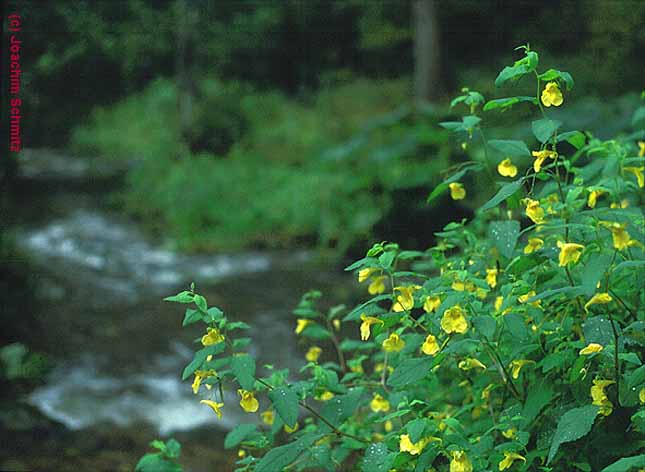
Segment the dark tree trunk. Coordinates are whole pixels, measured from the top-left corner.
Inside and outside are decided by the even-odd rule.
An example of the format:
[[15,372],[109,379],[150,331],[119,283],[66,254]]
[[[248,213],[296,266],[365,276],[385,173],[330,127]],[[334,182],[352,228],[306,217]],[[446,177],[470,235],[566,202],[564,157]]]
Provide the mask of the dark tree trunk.
[[415,65],[414,76],[415,98],[418,104],[435,101],[439,96],[441,91],[440,82],[440,59],[439,30],[435,0],[413,0],[414,46]]

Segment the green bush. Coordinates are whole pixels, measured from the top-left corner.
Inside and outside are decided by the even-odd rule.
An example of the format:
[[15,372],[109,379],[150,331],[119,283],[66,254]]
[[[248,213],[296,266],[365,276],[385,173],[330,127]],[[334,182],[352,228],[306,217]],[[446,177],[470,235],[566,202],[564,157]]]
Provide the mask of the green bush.
[[[488,182],[490,200],[480,207],[471,223],[452,222],[437,234],[437,244],[423,251],[402,250],[397,243],[378,243],[349,267],[367,287],[369,298],[349,311],[342,306],[320,310],[320,292],[307,292],[295,310],[295,330],[308,350],[300,375],[260,364],[246,351],[252,340],[241,333],[250,326],[230,320],[191,288],[165,300],[187,305],[183,325],[202,323],[205,329],[194,357],[181,374],[184,380],[193,377],[192,391],[207,393],[201,402],[214,411],[214,421],[236,406],[225,404],[221,389],[237,388],[241,408],[252,415],[259,412],[264,424],[240,424],[226,436],[225,447],[240,449],[237,471],[327,470],[472,472],[497,470],[626,472],[645,467],[645,368],[643,356],[645,316],[645,293],[641,287],[645,262],[643,201],[645,146],[645,106],[634,113],[634,133],[604,141],[577,130],[565,130],[549,114],[554,107],[566,107],[573,80],[568,73],[552,69],[539,73],[539,56],[526,47],[522,58],[502,71],[495,82],[500,87],[522,80],[534,82],[536,95],[487,101],[479,93],[467,90],[451,104],[467,113],[461,120],[441,123],[464,142],[483,134],[481,110],[494,113],[515,106],[531,107],[538,115],[531,124],[532,140],[484,140],[484,152],[475,152],[430,193],[431,200],[446,192],[457,202],[471,198],[467,175]],[[356,337],[340,339],[342,323],[356,327]],[[378,171],[388,173],[389,162]]]

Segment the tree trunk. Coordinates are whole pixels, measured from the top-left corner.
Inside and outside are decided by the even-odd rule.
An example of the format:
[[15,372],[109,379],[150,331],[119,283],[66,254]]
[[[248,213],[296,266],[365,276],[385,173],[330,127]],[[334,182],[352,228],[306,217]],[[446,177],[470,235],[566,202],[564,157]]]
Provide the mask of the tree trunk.
[[415,98],[418,104],[435,101],[441,93],[439,79],[440,75],[439,64],[440,59],[439,34],[435,0],[414,0],[413,5],[414,39],[414,47],[415,65],[414,76]]

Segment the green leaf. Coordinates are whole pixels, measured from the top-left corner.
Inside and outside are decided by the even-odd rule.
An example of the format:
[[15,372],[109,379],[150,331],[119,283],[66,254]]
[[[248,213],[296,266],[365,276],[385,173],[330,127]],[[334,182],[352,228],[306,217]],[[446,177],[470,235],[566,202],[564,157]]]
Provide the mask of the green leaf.
[[495,332],[496,328],[496,322],[494,318],[489,315],[482,315],[482,316],[473,317],[472,321],[475,328],[481,335],[490,340],[493,336]]
[[165,452],[166,456],[172,459],[179,458],[181,451],[181,444],[173,438],[171,438],[166,442],[165,447],[166,445]]
[[208,355],[215,355],[220,353],[224,350],[225,346],[224,342],[217,344],[206,347],[196,352],[193,359],[186,367],[183,371],[182,376],[182,380],[185,380],[197,370],[201,367],[205,360]]
[[588,319],[583,325],[583,332],[587,343],[596,343],[605,346],[614,343],[613,331],[610,320],[601,316],[596,316]]
[[255,359],[247,354],[241,355],[233,355],[231,362],[231,368],[242,389],[247,390],[253,390],[255,381],[256,364]]
[[255,472],[282,472],[287,466],[295,461],[301,453],[317,440],[321,438],[321,435],[308,434],[296,441],[285,445],[273,448],[260,460],[255,469]]
[[419,418],[406,423],[406,429],[409,435],[411,442],[414,443],[418,442],[422,437],[423,433],[425,429],[428,424],[428,420],[424,418]]
[[240,424],[227,434],[225,438],[224,446],[227,450],[235,447],[248,437],[248,435],[257,430],[257,426],[254,424]]
[[490,147],[496,150],[505,155],[512,156],[532,156],[528,148],[524,142],[519,140],[489,140],[488,143]]
[[158,453],[153,454],[146,454],[140,459],[135,468],[135,472],[182,472],[182,468],[177,464],[164,458],[162,454]]
[[202,312],[207,313],[208,306],[206,300],[203,296],[199,295],[195,295],[193,301]]
[[[338,395],[325,403],[320,413],[324,418],[336,426],[340,426],[341,423],[351,416],[352,416],[359,404],[359,400],[364,392],[364,388],[354,388],[344,395]],[[330,431],[330,427],[325,424],[320,424],[320,430],[324,432]]]
[[188,308],[186,310],[184,319],[182,323],[184,327],[188,325],[196,322],[202,320],[202,313],[198,310],[196,310]]
[[628,457],[620,459],[612,464],[604,468],[601,472],[628,472],[636,468],[641,467],[645,467],[645,454],[641,454],[637,456]]
[[482,164],[476,163],[472,163],[464,166],[457,172],[451,176],[435,187],[427,199],[427,203],[429,203],[435,199],[448,189],[450,183],[455,182],[462,178],[467,172],[474,170],[479,170],[483,168]]
[[515,220],[504,220],[502,221],[494,221],[490,223],[488,231],[488,236],[503,257],[509,258],[512,257],[520,232],[520,223]]
[[574,297],[580,294],[584,293],[584,288],[580,286],[573,287],[563,287],[556,289],[552,289],[544,291],[530,298],[525,302],[532,303],[536,301],[544,299],[560,294],[565,294],[570,297]]
[[545,143],[551,139],[558,129],[562,124],[560,121],[556,120],[545,119],[541,119],[532,122],[532,130],[534,135],[539,142]]
[[404,360],[397,366],[387,382],[391,387],[399,387],[416,382],[424,378],[428,373],[432,365],[431,361],[427,358],[411,358]]
[[640,125],[645,125],[645,106],[640,106],[642,107],[637,108],[632,117],[632,127],[636,127]]
[[496,195],[483,205],[479,210],[483,212],[496,207],[502,202],[517,192],[522,186],[524,179],[522,178],[512,182],[508,183],[502,186]]
[[299,407],[298,398],[295,392],[288,387],[279,387],[272,390],[267,394],[278,414],[285,424],[293,428],[298,419]]
[[568,132],[562,133],[556,136],[556,142],[566,141],[577,149],[581,148],[585,145],[586,139],[585,135],[579,131],[572,131]]
[[523,102],[529,102],[537,104],[537,101],[535,97],[527,96],[517,96],[513,97],[497,99],[487,102],[483,108],[484,111],[487,111],[499,108],[503,111],[510,108],[515,104]]
[[556,79],[560,79],[565,82],[567,90],[571,90],[574,86],[574,82],[573,78],[569,73],[553,69],[550,69],[545,72],[539,75],[540,80],[546,82],[551,81]]
[[362,472],[388,472],[392,465],[396,454],[390,452],[384,443],[373,443],[365,449],[365,453],[361,468]]
[[188,291],[183,291],[177,294],[177,295],[164,298],[164,302],[165,301],[180,303],[192,303],[194,299],[194,297],[192,293]]
[[544,407],[548,405],[554,396],[554,392],[549,384],[541,383],[529,389],[528,394],[522,412],[523,422],[524,428],[528,428],[531,423],[539,414]]
[[517,81],[524,75],[530,71],[528,66],[523,64],[515,65],[511,67],[507,66],[500,72],[495,80],[495,84],[498,88],[509,81]]
[[587,434],[591,429],[598,413],[598,407],[594,405],[587,405],[582,407],[572,409],[566,412],[559,420],[555,434],[552,440],[548,456],[547,465],[551,462],[558,450],[561,444],[579,439]]

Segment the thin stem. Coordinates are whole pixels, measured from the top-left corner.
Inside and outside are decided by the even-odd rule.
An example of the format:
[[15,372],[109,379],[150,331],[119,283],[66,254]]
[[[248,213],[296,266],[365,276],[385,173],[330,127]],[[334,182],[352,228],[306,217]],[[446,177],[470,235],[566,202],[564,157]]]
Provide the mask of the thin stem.
[[326,319],[326,322],[328,329],[331,334],[331,339],[336,351],[339,361],[340,366],[343,373],[347,373],[347,368],[342,350],[339,343],[338,338],[334,332],[333,326],[329,319]]
[[618,332],[616,328],[614,319],[610,311],[607,311],[610,320],[613,333],[614,341],[614,370],[615,374],[616,388],[618,393],[617,400],[620,406],[620,370],[618,350]]

